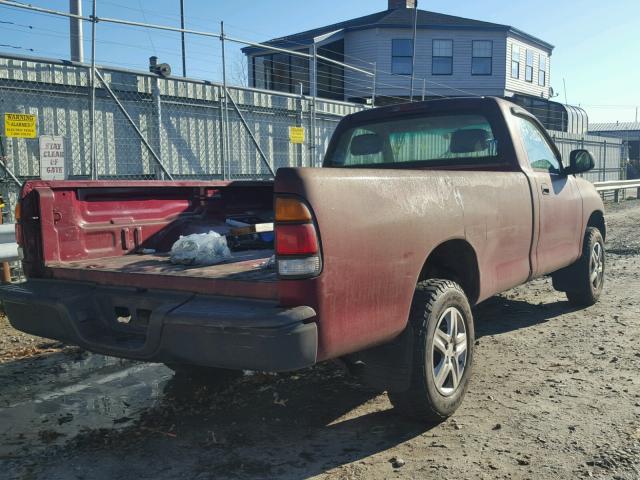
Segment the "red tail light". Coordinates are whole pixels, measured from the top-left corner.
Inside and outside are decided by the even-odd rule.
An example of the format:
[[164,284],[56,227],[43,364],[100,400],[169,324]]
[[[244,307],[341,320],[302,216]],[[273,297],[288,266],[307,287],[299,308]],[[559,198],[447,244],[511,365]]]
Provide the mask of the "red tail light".
[[318,243],[316,235],[315,228],[312,224],[301,224],[299,225],[278,225],[276,228],[276,253],[279,255],[308,255],[318,253]]
[[279,276],[288,277],[306,278],[318,275],[321,270],[320,244],[316,228],[310,208],[302,200],[292,197],[277,197],[275,203],[275,228],[276,256]]

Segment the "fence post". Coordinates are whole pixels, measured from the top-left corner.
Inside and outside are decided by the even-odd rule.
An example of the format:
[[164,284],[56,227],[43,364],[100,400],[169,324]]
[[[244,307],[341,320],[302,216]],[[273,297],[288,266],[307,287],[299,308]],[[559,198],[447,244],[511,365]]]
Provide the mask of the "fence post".
[[96,18],[97,0],[93,0],[92,13],[91,20],[92,24],[91,47],[91,52],[90,99],[90,141],[91,145],[90,158],[90,173],[91,179],[98,180],[97,163],[96,134],[95,129],[95,101],[96,95],[95,91],[96,77]]
[[[605,181],[606,177],[607,159],[607,145],[606,138],[603,142],[603,148],[604,152],[603,157],[602,177],[601,181]],[[617,190],[616,192],[616,197],[617,195]]]
[[224,93],[220,91],[219,100],[219,124],[220,146],[221,150],[220,161],[220,166],[222,179],[225,179],[226,151],[225,129],[225,125],[223,105],[223,98],[222,96]]
[[311,160],[310,165],[312,167],[317,167],[316,150],[316,111],[317,89],[317,45],[314,43],[312,47],[312,85],[311,92],[310,115],[311,122],[310,143]]
[[[152,91],[156,122],[156,133],[157,137],[156,150],[160,164],[162,164],[162,130],[163,126],[162,117],[162,102],[160,90],[160,78],[155,77]],[[164,172],[156,164],[156,177],[160,180],[164,180]]]
[[222,103],[221,107],[223,112],[222,114],[223,134],[223,147],[224,157],[223,162],[225,162],[223,169],[223,179],[231,179],[231,171],[230,144],[229,126],[228,107],[228,95],[226,73],[225,44],[224,24],[222,20],[220,23],[220,33],[222,62],[222,70],[223,82]]
[[[299,97],[297,102],[298,104],[296,119],[297,126],[303,127],[303,112],[302,114],[304,96],[303,83],[299,81]],[[303,167],[303,160],[302,156],[303,152],[302,144],[296,145],[297,166]]]

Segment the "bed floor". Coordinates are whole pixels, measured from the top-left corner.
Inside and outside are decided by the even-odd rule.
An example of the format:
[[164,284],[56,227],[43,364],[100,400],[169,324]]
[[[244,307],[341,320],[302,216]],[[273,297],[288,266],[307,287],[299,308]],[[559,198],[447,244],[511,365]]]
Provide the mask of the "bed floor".
[[265,269],[263,266],[273,254],[273,250],[251,250],[249,251],[232,252],[232,258],[220,264],[207,266],[181,265],[176,265],[170,262],[168,254],[132,254],[123,256],[67,262],[50,263],[46,266],[54,269],[75,270],[150,275],[232,280],[269,282],[276,281],[275,268]]

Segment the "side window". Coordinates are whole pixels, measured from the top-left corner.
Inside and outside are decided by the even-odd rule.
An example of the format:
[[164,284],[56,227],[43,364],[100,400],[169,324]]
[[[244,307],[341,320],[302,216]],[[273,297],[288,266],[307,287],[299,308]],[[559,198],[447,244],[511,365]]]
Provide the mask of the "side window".
[[560,164],[555,155],[554,151],[545,138],[537,125],[527,118],[521,117],[517,117],[519,124],[521,134],[528,159],[530,165],[533,169],[546,171],[550,173],[560,173]]

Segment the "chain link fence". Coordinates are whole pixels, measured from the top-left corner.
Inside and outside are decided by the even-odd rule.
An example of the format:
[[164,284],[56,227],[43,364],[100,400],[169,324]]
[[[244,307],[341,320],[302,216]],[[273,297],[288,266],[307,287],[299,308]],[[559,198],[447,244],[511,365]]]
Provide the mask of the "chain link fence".
[[626,160],[628,156],[627,148],[621,139],[611,138],[606,138],[590,135],[582,135],[563,132],[550,131],[551,136],[559,150],[565,163],[568,162],[569,156],[571,151],[577,149],[586,149],[590,151],[594,157],[596,165],[594,169],[582,175],[583,177],[592,182],[598,182],[624,179],[626,175],[625,168]]
[[[270,53],[271,74],[263,71],[264,80],[275,89],[299,94],[228,85],[225,73],[221,82],[201,81],[127,69],[16,55],[0,54],[0,159],[4,168],[0,168],[0,190],[11,216],[22,181],[40,178],[39,135],[53,135],[63,138],[66,179],[121,179],[140,180],[163,179],[269,179],[281,167],[319,167],[332,133],[343,116],[366,109],[366,105],[318,97],[335,87],[352,93],[353,98],[366,97],[375,105],[377,68],[358,63],[350,65],[322,55],[332,55],[321,49],[320,55],[315,48],[291,50],[266,46],[224,35],[222,25],[219,32],[193,31],[110,18],[83,17],[31,5],[2,1],[3,5],[63,19],[76,18],[88,25],[107,25],[186,33],[207,41],[207,53],[220,50],[222,71],[231,64],[225,58],[224,42],[253,46]],[[596,169],[584,176],[592,181],[624,179],[625,148],[621,140],[550,132],[566,160],[574,148],[590,149],[596,158]],[[30,114],[36,117],[36,138],[4,137],[6,113]],[[90,45],[99,41],[94,29]],[[394,96],[393,101],[411,101]],[[291,130],[297,126],[295,140]],[[249,71],[247,79],[257,74]]]
[[[119,69],[98,68],[95,94],[95,166],[91,160],[91,99],[90,70],[83,65],[51,60],[12,56],[0,56],[0,132],[4,132],[4,113],[28,113],[37,117],[37,135],[56,135],[64,138],[66,172],[69,179],[90,179],[95,167],[97,179],[268,179],[281,166],[320,166],[322,155],[337,124],[343,116],[367,108],[362,105],[241,87],[226,87],[216,83],[176,78],[163,78],[150,73]],[[9,205],[14,205],[19,185],[11,178],[10,171],[21,181],[40,177],[39,138],[14,138],[1,136],[3,163],[2,192]],[[291,143],[290,127],[304,127],[303,143]]]

